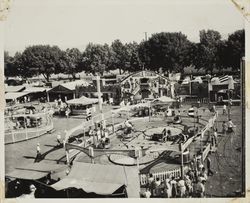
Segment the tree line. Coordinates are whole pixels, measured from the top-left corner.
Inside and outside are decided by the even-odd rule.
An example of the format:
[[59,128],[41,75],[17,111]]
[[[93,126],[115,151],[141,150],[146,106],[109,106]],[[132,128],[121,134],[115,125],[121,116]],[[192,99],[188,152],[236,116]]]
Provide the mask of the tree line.
[[123,71],[132,72],[144,69],[155,71],[172,72],[183,72],[185,67],[191,66],[198,70],[202,68],[211,73],[215,68],[222,69],[230,67],[234,70],[238,70],[240,66],[240,60],[245,54],[245,34],[244,30],[238,30],[230,34],[227,39],[223,40],[220,33],[214,30],[201,30],[199,34],[200,38],[198,43],[192,42],[187,39],[187,36],[180,32],[165,32],[153,34],[147,41],[143,41],[139,44],[135,42],[127,43],[123,44],[119,39],[113,41],[111,45],[103,44],[105,45],[89,43],[83,52],[76,48],[61,50],[58,46],[42,45],[35,45],[27,47],[22,53],[18,52],[12,57],[6,52],[4,53],[5,77],[19,76],[25,78],[42,74],[48,82],[52,74],[64,73],[72,76],[72,78],[76,78],[76,74],[83,71],[87,73],[102,74],[111,70],[119,69],[121,74]]

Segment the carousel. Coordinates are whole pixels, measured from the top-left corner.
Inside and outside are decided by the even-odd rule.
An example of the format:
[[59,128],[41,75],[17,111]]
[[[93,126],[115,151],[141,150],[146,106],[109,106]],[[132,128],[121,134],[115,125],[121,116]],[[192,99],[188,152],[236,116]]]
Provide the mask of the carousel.
[[53,112],[45,108],[42,110],[37,106],[29,105],[31,106],[25,106],[21,108],[16,108],[8,109],[7,113],[5,116],[5,144],[9,144],[26,140],[41,136],[53,130],[54,126],[53,125]]

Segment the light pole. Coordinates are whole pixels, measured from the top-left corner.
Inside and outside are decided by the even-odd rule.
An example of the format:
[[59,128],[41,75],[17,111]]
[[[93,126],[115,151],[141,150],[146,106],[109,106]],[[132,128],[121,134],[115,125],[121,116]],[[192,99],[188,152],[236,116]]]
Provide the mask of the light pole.
[[208,82],[208,104],[210,104],[210,91],[212,90],[211,81],[211,75],[207,74],[206,77],[206,78]]

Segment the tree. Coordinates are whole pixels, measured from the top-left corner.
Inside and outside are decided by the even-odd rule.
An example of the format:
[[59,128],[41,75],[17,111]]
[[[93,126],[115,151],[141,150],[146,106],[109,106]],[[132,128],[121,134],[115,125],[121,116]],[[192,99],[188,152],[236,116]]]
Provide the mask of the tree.
[[82,53],[77,48],[73,48],[71,49],[65,49],[67,50],[63,52],[62,63],[61,63],[63,67],[63,71],[64,73],[72,75],[73,79],[77,78],[75,77],[76,73],[81,72],[82,60]]
[[91,44],[88,44],[84,52],[83,56],[83,60],[84,66],[85,66],[87,71],[89,71],[93,73],[98,73],[102,75],[108,69],[109,65],[110,52],[109,47],[107,44],[102,45],[89,43]]
[[235,69],[239,69],[240,65],[240,61],[243,56],[245,56],[245,31],[243,30],[239,30],[237,31],[236,31],[230,35],[229,36],[227,41],[226,44],[227,53],[226,53],[228,56],[228,66],[233,68]]
[[17,70],[13,64],[14,60],[14,57],[11,57],[8,52],[4,51],[4,69],[5,75],[6,77],[10,77],[17,76],[18,74]]
[[125,46],[126,52],[126,56],[125,63],[126,63],[123,69],[124,70],[126,70],[130,72],[137,71],[140,69],[141,63],[139,57],[138,51],[139,45],[135,42],[131,43],[126,43]]
[[138,49],[138,53],[139,59],[141,63],[142,66],[147,68],[150,69],[150,54],[149,41],[144,41],[140,43]]
[[49,81],[51,74],[54,73],[56,74],[62,72],[62,67],[63,69],[62,63],[61,65],[63,55],[62,51],[57,46],[41,45],[36,45],[28,47],[27,47],[22,54],[22,60],[24,68],[24,69],[21,74],[32,75],[42,74],[46,80],[47,81]]
[[140,58],[146,65],[146,66],[152,70],[157,70],[162,67],[164,71],[182,71],[183,67],[187,65],[186,57],[188,53],[188,49],[191,43],[190,42],[185,35],[180,32],[178,33],[167,33],[163,32],[159,33],[153,35],[148,41],[141,43],[139,50],[139,54]]
[[218,52],[218,48],[222,42],[221,40],[221,36],[219,32],[212,30],[206,30],[208,31],[203,30],[201,31],[200,32],[200,43],[196,44],[194,49],[195,53],[197,56],[195,59],[194,64],[197,69],[204,68],[207,72],[210,71],[212,72],[214,68],[216,68],[219,63]]
[[121,73],[121,69],[122,71],[125,67],[128,62],[129,64],[129,56],[127,54],[127,50],[125,45],[123,45],[121,41],[117,39],[111,45],[111,56],[109,68],[112,70],[117,69],[119,69],[120,75]]

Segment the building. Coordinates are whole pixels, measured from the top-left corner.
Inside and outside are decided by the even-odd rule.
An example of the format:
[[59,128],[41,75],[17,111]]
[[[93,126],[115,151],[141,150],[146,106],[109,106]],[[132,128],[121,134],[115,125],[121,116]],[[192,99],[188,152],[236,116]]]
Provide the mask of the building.
[[[102,94],[103,102],[112,100],[114,104],[120,104],[121,101],[127,102],[130,101],[138,101],[144,99],[153,99],[162,96],[167,96],[174,97],[174,84],[176,81],[169,80],[168,78],[164,76],[151,71],[142,71],[134,73],[124,76],[102,77],[101,79],[100,86]],[[91,85],[87,86],[78,86],[76,89],[76,97],[86,96],[87,97],[97,97],[97,86],[96,79],[93,77]]]
[[120,83],[121,90],[121,94],[124,101],[133,101],[147,99],[153,99],[162,96],[168,96],[173,97],[173,84],[168,78],[164,76],[151,71],[142,71],[134,73],[122,79]]
[[89,84],[87,81],[83,80],[75,80],[77,81],[68,82],[60,84],[56,86],[48,91],[48,100],[51,102],[55,100],[62,99],[60,100],[64,101],[76,98],[80,96],[78,96],[76,97],[76,87],[83,86],[89,86]]

